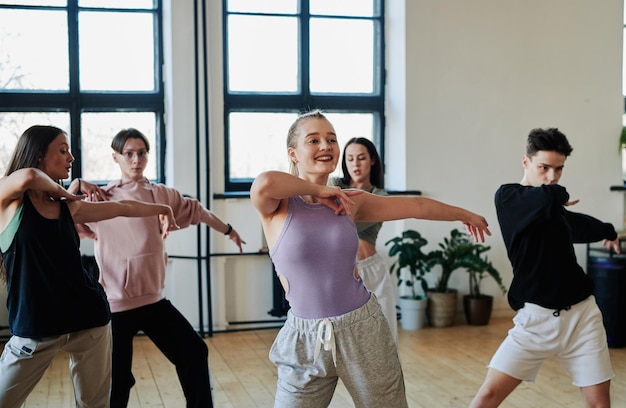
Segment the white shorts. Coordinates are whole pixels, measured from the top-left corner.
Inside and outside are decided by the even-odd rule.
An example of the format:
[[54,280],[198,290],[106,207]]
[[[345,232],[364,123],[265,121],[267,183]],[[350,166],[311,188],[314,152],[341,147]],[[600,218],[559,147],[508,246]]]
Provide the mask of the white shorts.
[[548,357],[555,357],[558,362],[572,376],[574,386],[583,387],[599,384],[614,377],[611,365],[605,329],[603,325],[602,316],[593,296],[565,310],[558,311],[544,308],[535,304],[527,303],[517,313],[513,319],[515,326],[509,330],[508,335],[496,352],[488,366],[523,381],[534,382],[541,365]]

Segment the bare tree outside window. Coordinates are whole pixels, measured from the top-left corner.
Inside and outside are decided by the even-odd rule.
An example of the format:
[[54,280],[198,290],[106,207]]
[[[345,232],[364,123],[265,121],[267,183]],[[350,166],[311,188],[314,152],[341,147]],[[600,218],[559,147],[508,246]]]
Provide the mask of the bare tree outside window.
[[[90,0],[29,0],[5,2],[0,0],[0,169],[3,174],[18,136],[32,125],[53,125],[65,130],[71,138],[71,151],[76,159],[72,169],[72,178],[81,177],[101,183],[120,176],[111,157],[110,141],[122,128],[135,127],[148,136],[152,145],[146,175],[153,180],[162,181],[163,133],[164,94],[161,88],[162,52],[160,6],[159,0],[110,0],[106,2]],[[78,66],[69,63],[78,60]]]

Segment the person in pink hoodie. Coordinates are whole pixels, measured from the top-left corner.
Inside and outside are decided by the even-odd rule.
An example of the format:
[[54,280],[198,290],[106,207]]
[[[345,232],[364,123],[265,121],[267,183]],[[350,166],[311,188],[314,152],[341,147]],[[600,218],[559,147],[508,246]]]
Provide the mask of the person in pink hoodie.
[[[160,226],[156,218],[117,219],[84,224],[79,227],[82,237],[94,238],[94,253],[100,272],[100,281],[107,295],[112,314],[112,333],[113,337],[111,407],[119,408],[127,406],[131,389],[135,382],[132,371],[133,338],[141,329],[175,366],[188,407],[212,407],[207,346],[185,317],[165,297],[163,291],[164,287],[167,256],[159,230]],[[102,188],[81,180],[78,187],[92,201],[121,200],[132,199],[155,203],[168,204],[172,209],[180,228],[204,223],[231,239],[241,252],[243,241],[236,230],[202,205],[198,200],[185,197],[176,189],[149,181],[144,175],[150,147],[148,139],[137,128],[122,129],[112,140],[113,160],[120,166],[121,177]]]

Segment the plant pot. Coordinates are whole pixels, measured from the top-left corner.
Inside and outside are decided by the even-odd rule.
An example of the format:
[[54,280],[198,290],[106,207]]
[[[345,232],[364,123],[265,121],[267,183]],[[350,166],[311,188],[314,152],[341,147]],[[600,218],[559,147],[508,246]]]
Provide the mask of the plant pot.
[[467,324],[472,325],[488,325],[493,306],[493,296],[487,295],[481,295],[478,297],[474,297],[470,295],[464,295],[463,300],[464,310]]
[[455,321],[457,309],[457,289],[449,289],[448,292],[439,292],[429,291],[428,294],[428,311],[427,311],[429,322],[433,327],[438,327],[440,328],[453,326]]
[[401,327],[405,330],[418,330],[424,327],[426,322],[426,316],[427,300],[426,298],[414,299],[410,297],[403,296],[398,299],[398,304],[401,310]]

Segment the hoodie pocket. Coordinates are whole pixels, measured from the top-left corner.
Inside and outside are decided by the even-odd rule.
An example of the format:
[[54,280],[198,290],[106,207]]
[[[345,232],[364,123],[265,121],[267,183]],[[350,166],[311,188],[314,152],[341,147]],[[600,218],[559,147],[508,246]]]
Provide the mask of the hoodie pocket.
[[134,297],[158,294],[164,289],[165,272],[164,255],[161,253],[149,253],[133,257],[128,259],[126,280],[125,285],[125,291],[129,297]]

